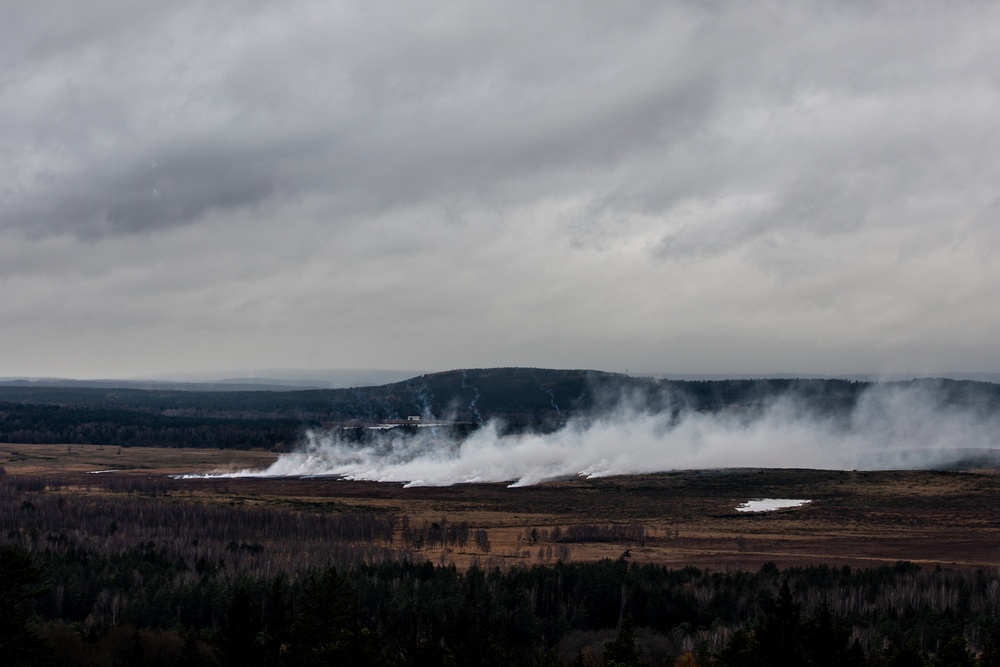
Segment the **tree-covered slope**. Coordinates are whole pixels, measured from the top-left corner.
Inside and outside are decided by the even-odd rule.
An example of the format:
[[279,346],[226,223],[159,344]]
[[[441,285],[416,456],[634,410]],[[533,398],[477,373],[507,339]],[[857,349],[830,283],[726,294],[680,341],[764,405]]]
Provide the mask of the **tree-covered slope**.
[[754,415],[781,400],[801,411],[827,418],[849,417],[868,389],[898,390],[932,397],[932,404],[988,414],[1000,411],[1000,385],[972,381],[930,380],[884,383],[832,379],[662,380],[585,370],[563,370],[524,368],[455,370],[418,376],[399,382],[374,387],[288,391],[195,391],[117,387],[46,386],[0,383],[0,441],[191,446],[256,447],[293,440],[300,430],[323,424],[405,419],[409,416],[477,424],[497,418],[511,429],[554,429],[574,417],[588,416],[628,406],[634,410],[675,413],[734,411]]

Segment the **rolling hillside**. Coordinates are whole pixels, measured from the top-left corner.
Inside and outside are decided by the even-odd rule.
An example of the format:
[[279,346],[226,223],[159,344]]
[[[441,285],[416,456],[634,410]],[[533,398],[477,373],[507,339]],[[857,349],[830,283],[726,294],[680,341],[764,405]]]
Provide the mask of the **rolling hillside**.
[[[672,413],[734,411],[754,414],[781,398],[794,401],[798,409],[829,418],[848,416],[872,382],[824,379],[660,380],[594,371],[518,368],[456,370],[417,376],[404,381],[374,387],[288,391],[202,391],[124,387],[52,386],[10,382],[0,384],[0,441],[125,445],[151,445],[259,448],[294,442],[304,429],[330,423],[365,422],[405,419],[410,416],[475,425],[497,418],[510,430],[551,430],[563,426],[569,418],[593,415],[620,407],[625,402],[644,410]],[[981,382],[921,379],[879,385],[932,392],[937,403],[994,414],[1000,409],[1000,385]]]

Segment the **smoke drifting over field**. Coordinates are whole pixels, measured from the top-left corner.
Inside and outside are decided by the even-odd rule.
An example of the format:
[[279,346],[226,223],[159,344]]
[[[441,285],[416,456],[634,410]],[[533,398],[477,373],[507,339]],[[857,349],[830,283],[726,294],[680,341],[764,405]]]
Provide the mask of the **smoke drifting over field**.
[[850,411],[823,415],[789,394],[754,409],[736,408],[713,413],[672,410],[654,412],[625,399],[596,417],[573,419],[553,433],[500,436],[497,423],[491,421],[462,441],[440,437],[431,429],[421,429],[417,435],[383,434],[366,443],[351,442],[334,432],[310,431],[296,452],[283,455],[266,470],[231,473],[226,476],[279,476],[334,475],[357,480],[402,482],[412,486],[481,482],[510,482],[516,487],[574,475],[593,477],[687,469],[748,467],[843,469],[913,469],[943,467],[980,455],[997,446],[999,420],[990,408],[972,401],[958,405],[925,388],[876,385],[864,393]]

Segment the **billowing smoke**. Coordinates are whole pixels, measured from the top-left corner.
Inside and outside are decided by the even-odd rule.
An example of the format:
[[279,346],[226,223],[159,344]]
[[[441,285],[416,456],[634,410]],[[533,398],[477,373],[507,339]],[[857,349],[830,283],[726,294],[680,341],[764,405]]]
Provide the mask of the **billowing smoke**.
[[754,467],[836,469],[914,469],[952,466],[962,460],[990,455],[1000,436],[1000,420],[990,405],[948,400],[925,386],[875,385],[846,410],[819,411],[790,393],[753,408],[731,408],[716,412],[693,412],[677,408],[652,411],[633,400],[621,400],[597,417],[571,419],[563,428],[551,433],[502,436],[496,422],[489,422],[462,440],[443,437],[428,428],[415,435],[400,435],[390,430],[359,443],[332,432],[310,431],[296,452],[283,455],[264,471],[245,471],[234,475],[277,476],[333,475],[358,480],[402,482],[408,485],[444,485],[473,482],[508,482],[518,487],[575,475],[590,477],[694,469]]

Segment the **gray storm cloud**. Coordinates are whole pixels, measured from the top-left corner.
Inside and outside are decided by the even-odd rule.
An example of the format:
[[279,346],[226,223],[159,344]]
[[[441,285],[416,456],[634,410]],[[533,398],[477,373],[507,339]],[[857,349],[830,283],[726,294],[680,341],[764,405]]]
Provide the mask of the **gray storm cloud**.
[[519,487],[571,476],[596,477],[681,470],[751,467],[837,469],[918,469],[948,466],[991,451],[996,458],[1000,420],[993,410],[948,404],[932,390],[877,385],[866,391],[850,414],[819,416],[789,394],[751,412],[744,410],[717,413],[651,412],[625,399],[603,417],[573,421],[557,432],[501,437],[492,422],[463,441],[444,439],[427,430],[411,438],[389,435],[365,444],[350,442],[334,432],[310,431],[295,452],[283,455],[268,469],[219,475],[272,477],[330,475],[349,479],[405,483],[411,486],[503,481]]
[[16,349],[0,374],[122,375],[217,367],[456,367],[526,365],[695,372],[995,370],[1000,321],[996,182],[1000,181],[998,46],[991,29],[1000,18],[994,4],[771,2],[513,3],[263,2],[12,2],[0,6],[0,307],[0,349]]

